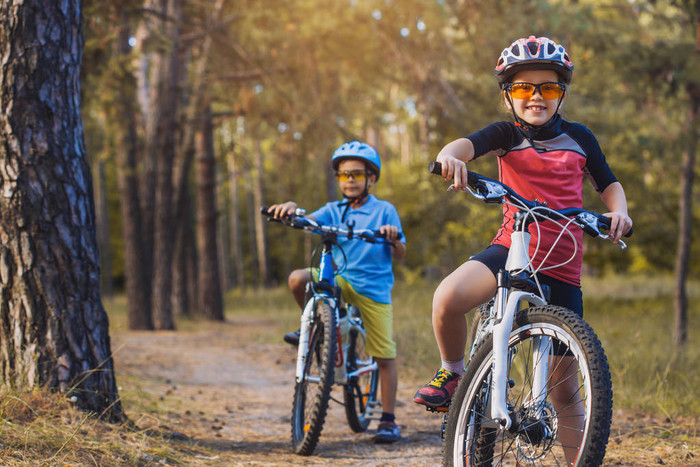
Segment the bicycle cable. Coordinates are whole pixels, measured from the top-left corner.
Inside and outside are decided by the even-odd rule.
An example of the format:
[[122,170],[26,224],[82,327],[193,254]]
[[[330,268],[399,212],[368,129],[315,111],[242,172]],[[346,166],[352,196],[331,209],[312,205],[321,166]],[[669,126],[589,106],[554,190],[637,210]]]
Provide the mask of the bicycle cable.
[[[524,267],[514,273],[517,274],[526,271],[529,267],[532,272],[532,277],[536,285],[541,296],[544,296],[543,290],[539,280],[536,274],[542,271],[558,268],[567,264],[575,258],[578,247],[578,243],[575,236],[567,227],[574,222],[574,218],[568,218],[554,210],[545,206],[539,206],[531,208],[522,203],[514,203],[504,199],[503,203],[510,205],[525,212],[526,219],[531,216],[537,230],[537,243],[532,255],[527,251],[528,263]],[[545,211],[539,215],[545,217],[552,222],[561,227],[560,233],[555,240],[549,250],[541,261],[539,267],[535,267],[533,262],[540,248],[541,235],[540,222],[536,211]],[[568,234],[572,241],[574,248],[571,257],[566,261],[555,265],[544,267],[545,262],[556,247],[564,234],[565,231]],[[550,216],[555,214],[567,220],[565,225]],[[523,250],[525,246],[525,239],[522,237]],[[525,221],[523,225],[528,224]]]

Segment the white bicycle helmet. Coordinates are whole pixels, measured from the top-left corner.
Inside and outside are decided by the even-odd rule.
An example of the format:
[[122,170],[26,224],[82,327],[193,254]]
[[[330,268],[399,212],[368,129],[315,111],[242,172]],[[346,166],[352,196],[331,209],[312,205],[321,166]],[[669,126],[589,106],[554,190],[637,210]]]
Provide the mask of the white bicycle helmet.
[[570,84],[573,73],[573,64],[564,47],[545,37],[530,36],[526,38],[521,38],[515,41],[507,48],[502,51],[494,71],[498,82],[501,87],[508,83],[515,74],[522,70],[532,70],[543,69],[556,71],[564,84]]

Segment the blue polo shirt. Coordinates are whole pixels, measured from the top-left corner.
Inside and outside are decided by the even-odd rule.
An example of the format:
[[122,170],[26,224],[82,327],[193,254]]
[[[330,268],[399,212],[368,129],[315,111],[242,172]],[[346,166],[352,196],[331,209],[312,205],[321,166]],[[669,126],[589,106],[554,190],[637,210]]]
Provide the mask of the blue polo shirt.
[[[373,244],[357,239],[348,240],[347,237],[339,236],[338,240],[342,248],[342,253],[338,248],[334,248],[333,259],[342,277],[346,279],[358,293],[380,303],[391,304],[391,293],[394,283],[391,246],[387,244]],[[345,222],[354,222],[354,229],[364,229],[377,230],[383,225],[395,225],[403,235],[400,219],[394,206],[387,201],[378,199],[373,195],[369,195],[367,201],[357,209],[349,208],[343,221],[342,216],[347,206],[340,204],[348,200],[330,202],[309,215],[322,224],[330,225],[345,226]],[[405,234],[400,241],[406,243]]]

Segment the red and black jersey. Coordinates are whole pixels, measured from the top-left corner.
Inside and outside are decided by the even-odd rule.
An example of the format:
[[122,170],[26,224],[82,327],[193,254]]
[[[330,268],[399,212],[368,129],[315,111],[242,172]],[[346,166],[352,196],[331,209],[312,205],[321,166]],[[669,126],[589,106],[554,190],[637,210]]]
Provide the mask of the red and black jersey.
[[[526,199],[537,200],[555,209],[574,207],[583,207],[582,191],[584,175],[590,180],[599,193],[616,180],[594,135],[583,125],[566,121],[557,114],[547,125],[539,128],[532,136],[512,122],[497,122],[469,136],[475,148],[475,158],[494,153],[498,158],[500,180]],[[562,266],[541,272],[565,282],[580,286],[583,251],[582,246],[583,231],[574,226],[571,231],[579,244],[574,259]],[[561,231],[560,227],[551,222],[544,222],[540,225],[540,243],[533,261],[538,268]],[[516,208],[505,204],[503,223],[492,243],[510,247]],[[544,268],[566,262],[571,256],[574,248],[569,234],[563,234],[558,248],[551,252],[544,263]],[[529,228],[532,238],[530,248],[531,257],[535,252],[538,241],[537,229],[534,224]]]

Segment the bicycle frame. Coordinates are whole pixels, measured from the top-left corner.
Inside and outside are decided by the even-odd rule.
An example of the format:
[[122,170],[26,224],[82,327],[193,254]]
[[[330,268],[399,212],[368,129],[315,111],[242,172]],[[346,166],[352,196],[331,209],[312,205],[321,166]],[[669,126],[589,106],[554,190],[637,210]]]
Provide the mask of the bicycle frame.
[[[307,302],[301,316],[300,339],[296,369],[296,381],[300,382],[303,378],[303,372],[308,355],[309,345],[309,329],[314,318],[314,308],[317,300],[323,300],[334,310],[336,322],[339,323],[341,305],[342,300],[339,294],[332,293],[336,290],[335,271],[332,258],[332,248],[336,238],[336,233],[326,233],[322,241],[323,246],[319,268],[319,280],[312,284],[314,292],[313,298]],[[340,328],[337,323],[335,331],[337,339],[336,370],[336,384],[345,384],[349,379],[377,369],[377,362],[362,367],[348,374],[345,370],[345,361],[346,357],[343,340]],[[308,377],[311,382],[319,378]]]

